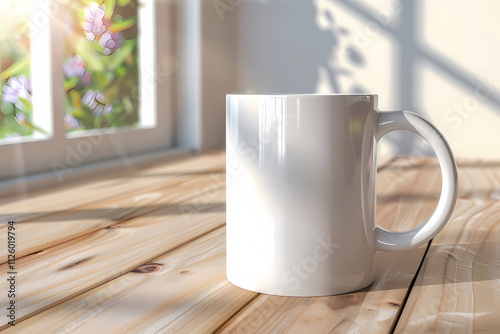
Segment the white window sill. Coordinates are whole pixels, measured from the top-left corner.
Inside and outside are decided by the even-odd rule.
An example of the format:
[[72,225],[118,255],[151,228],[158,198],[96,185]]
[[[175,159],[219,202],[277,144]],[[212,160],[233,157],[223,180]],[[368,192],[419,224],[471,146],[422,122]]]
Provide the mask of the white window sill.
[[115,172],[127,170],[133,170],[145,167],[159,161],[163,161],[182,157],[194,152],[193,150],[186,148],[169,148],[171,149],[157,151],[145,154],[124,157],[120,159],[111,160],[72,168],[61,175],[54,171],[26,176],[0,181],[0,198],[24,193],[45,187],[67,184],[73,181],[99,174],[109,172]]

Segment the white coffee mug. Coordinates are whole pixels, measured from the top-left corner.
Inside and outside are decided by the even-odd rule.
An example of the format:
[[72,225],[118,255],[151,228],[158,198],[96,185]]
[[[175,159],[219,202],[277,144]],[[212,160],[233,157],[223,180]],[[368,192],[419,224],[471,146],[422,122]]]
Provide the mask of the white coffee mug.
[[[374,281],[374,256],[377,251],[404,251],[426,243],[442,229],[450,217],[457,198],[457,170],[452,151],[440,132],[431,124],[416,114],[405,111],[379,112],[377,108],[377,95],[228,95],[226,117],[227,173],[227,277],[230,282],[245,289],[263,293],[290,296],[321,296],[345,293],[366,287]],[[375,225],[375,213],[376,145],[382,136],[394,130],[409,130],[422,136],[433,148],[440,164],[442,175],[442,190],[436,209],[429,219],[414,229],[403,232],[392,232]]]

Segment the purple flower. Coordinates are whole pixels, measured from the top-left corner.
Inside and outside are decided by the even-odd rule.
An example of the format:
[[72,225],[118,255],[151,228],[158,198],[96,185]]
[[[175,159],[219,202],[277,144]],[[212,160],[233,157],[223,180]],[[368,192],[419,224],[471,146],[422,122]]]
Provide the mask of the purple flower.
[[93,109],[93,114],[95,117],[99,116],[103,113],[104,107],[102,104],[98,104],[94,110]]
[[98,116],[103,114],[108,114],[112,112],[113,106],[109,103],[105,104],[105,99],[102,93],[96,92],[90,89],[82,98],[82,103],[90,107],[94,116]]
[[106,6],[104,5],[99,6],[99,5],[93,2],[90,6],[85,9],[85,21],[83,24],[83,29],[86,35],[87,40],[91,41],[95,40],[97,36],[101,36],[107,29],[108,24],[104,18],[106,11]]
[[112,104],[109,103],[104,106],[104,111],[103,109],[104,114],[110,114],[113,110],[114,109]]
[[100,39],[99,43],[103,48],[103,53],[106,55],[112,55],[116,49],[121,48],[123,44],[123,37],[121,33],[122,32],[111,33],[113,32],[107,31],[103,33]]
[[83,85],[88,85],[92,83],[92,78],[89,72],[88,71],[84,73],[81,78],[81,81]]
[[64,118],[64,121],[66,129],[70,130],[71,129],[79,129],[82,127],[82,123],[77,119],[74,117],[70,115],[66,115]]
[[103,102],[104,100],[104,96],[100,93],[95,92],[91,89],[86,92],[86,93],[82,98],[82,103],[83,103],[87,105],[93,110],[98,106],[98,102]]
[[63,64],[63,69],[66,76],[66,77],[70,78],[75,76],[82,77],[86,72],[85,62],[83,60],[80,56],[76,54],[72,58],[68,58],[66,62],[66,63]]
[[28,125],[29,123],[29,121],[26,115],[21,112],[17,112],[15,116],[17,121],[22,125]]
[[2,97],[4,101],[9,102],[15,104],[17,108],[22,109],[24,108],[24,104],[18,99],[21,98],[31,101],[31,84],[28,78],[24,75],[20,75],[18,78],[14,77],[10,77],[7,83],[3,88],[3,95]]

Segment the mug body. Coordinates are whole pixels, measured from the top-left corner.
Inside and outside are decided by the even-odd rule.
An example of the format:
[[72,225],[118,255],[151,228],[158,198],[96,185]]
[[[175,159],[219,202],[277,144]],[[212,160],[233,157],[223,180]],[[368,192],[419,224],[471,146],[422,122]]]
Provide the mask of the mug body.
[[318,296],[338,294],[364,288],[374,281],[373,261],[375,252],[373,242],[375,161],[376,95],[228,95],[226,115],[227,177],[227,279],[239,287],[258,292],[290,296]]

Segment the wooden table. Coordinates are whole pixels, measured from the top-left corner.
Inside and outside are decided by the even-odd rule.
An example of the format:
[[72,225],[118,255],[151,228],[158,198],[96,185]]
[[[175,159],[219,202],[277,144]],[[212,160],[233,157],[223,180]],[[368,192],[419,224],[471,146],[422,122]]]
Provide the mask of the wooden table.
[[[217,152],[163,163],[129,172],[112,173],[0,200],[0,235],[2,328],[7,333],[238,333],[405,333],[499,333],[500,326],[500,164],[480,162],[459,163],[460,195],[453,217],[445,228],[430,244],[408,252],[394,253],[379,252],[376,259],[377,281],[366,289],[343,295],[317,298],[289,298],[253,293],[230,284],[225,277],[225,154]],[[378,202],[377,220],[383,227],[395,230],[411,229],[430,215],[436,204],[440,189],[440,172],[435,162],[431,159],[410,157],[394,159],[380,168],[377,183]],[[7,325],[6,308],[8,304],[7,224],[10,219],[16,222],[16,327]]]

